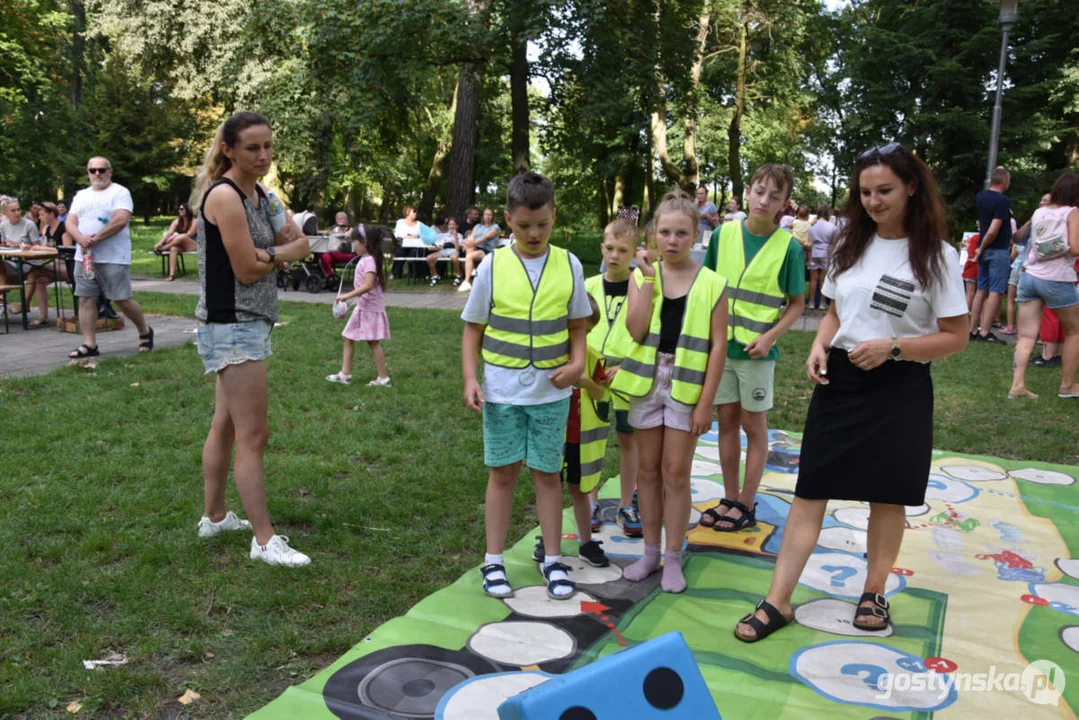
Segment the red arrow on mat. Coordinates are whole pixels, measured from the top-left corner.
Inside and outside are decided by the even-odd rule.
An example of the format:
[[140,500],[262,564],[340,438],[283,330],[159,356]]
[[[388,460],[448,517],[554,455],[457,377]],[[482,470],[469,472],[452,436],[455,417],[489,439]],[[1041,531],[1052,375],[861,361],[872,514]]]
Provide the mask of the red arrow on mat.
[[599,602],[589,601],[580,601],[580,607],[582,612],[587,613],[601,614],[611,608]]

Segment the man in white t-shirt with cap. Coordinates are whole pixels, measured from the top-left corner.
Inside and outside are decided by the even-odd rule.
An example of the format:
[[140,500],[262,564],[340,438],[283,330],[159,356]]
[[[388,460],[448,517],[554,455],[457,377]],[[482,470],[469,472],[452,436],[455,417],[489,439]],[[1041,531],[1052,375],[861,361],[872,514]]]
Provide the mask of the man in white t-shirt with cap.
[[[76,193],[69,210],[66,229],[76,242],[75,295],[79,300],[78,316],[84,343],[69,355],[75,360],[99,355],[96,339],[97,297],[102,296],[116,303],[121,312],[135,324],[139,335],[139,352],[153,350],[153,330],[148,324],[139,305],[132,298],[130,275],[131,243],[129,224],[133,209],[131,195],[125,187],[112,182],[112,168],[107,158],[96,156],[88,161],[87,170],[91,186]],[[92,275],[83,263],[86,256],[92,259]]]

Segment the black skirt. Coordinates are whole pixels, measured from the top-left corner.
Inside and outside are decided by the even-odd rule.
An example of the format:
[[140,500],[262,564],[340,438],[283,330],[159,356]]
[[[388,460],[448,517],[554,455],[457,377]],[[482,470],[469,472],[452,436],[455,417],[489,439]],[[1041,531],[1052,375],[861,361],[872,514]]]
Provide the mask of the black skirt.
[[852,365],[845,350],[832,349],[827,362],[829,384],[816,386],[809,406],[801,448],[795,496],[807,499],[837,499],[916,506],[924,502],[932,456],[934,396],[929,364],[890,360],[869,372]]

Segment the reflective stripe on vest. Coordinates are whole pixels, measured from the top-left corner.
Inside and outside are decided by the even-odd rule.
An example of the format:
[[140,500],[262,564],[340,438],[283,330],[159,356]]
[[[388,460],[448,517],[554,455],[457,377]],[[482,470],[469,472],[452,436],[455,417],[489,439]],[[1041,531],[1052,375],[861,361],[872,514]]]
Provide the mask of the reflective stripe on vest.
[[746,266],[742,223],[726,223],[720,228],[716,270],[731,279],[731,286],[728,290],[729,306],[728,337],[745,345],[774,327],[779,320],[786,297],[779,285],[779,276],[792,236],[784,229],[777,229]]
[[[675,351],[671,382],[671,396],[675,401],[692,406],[699,400],[706,372],[710,347],[712,314],[727,285],[726,279],[707,268],[701,267],[691,285]],[[656,357],[661,327],[662,291],[662,262],[657,267],[657,273],[653,291],[652,309],[649,332],[643,342],[634,344],[624,361],[612,384],[612,390],[634,397],[643,397],[651,391],[656,369]],[[644,280],[639,270],[632,277],[639,288]]]
[[[605,462],[607,442],[609,434],[609,421],[600,417],[597,409],[596,402],[584,389],[574,391],[579,393],[580,427],[579,450],[580,472],[580,492],[589,492],[599,485]],[[600,360],[600,355],[594,349],[588,348],[586,365],[586,375],[592,377]]]
[[625,323],[627,304],[625,297],[617,310],[613,321],[607,318],[608,299],[604,291],[603,274],[589,277],[585,283],[586,292],[596,301],[601,311],[601,320],[588,334],[588,345],[605,358],[609,365],[620,364],[631,347],[633,342]]
[[512,368],[525,368],[531,364],[540,369],[551,369],[565,364],[569,359],[568,305],[572,296],[574,282],[568,252],[561,248],[550,246],[538,283],[534,289],[523,262],[511,246],[496,250],[491,257],[491,308],[482,343],[482,355],[485,363]]

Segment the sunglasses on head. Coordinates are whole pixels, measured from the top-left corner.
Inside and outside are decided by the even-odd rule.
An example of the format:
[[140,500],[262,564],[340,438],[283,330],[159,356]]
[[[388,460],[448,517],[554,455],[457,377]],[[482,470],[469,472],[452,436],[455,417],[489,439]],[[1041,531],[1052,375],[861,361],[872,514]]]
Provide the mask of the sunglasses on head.
[[897,151],[902,147],[900,143],[896,142],[894,142],[880,146],[875,146],[862,153],[858,158],[860,160],[868,158],[876,154],[880,156],[887,156]]
[[88,173],[93,174],[103,174],[107,172],[110,168],[102,167],[92,167],[88,169]]

